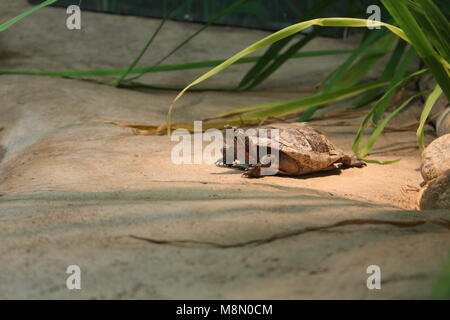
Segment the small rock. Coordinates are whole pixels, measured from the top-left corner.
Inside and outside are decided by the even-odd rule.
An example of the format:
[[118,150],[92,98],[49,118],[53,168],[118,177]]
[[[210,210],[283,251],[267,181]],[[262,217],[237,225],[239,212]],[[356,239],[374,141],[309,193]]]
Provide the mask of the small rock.
[[420,209],[450,209],[450,170],[448,170],[438,177],[438,178],[431,182],[429,184],[422,192],[420,198],[419,205]]
[[438,177],[446,171],[450,169],[450,134],[446,134],[432,141],[422,153],[422,161],[421,172],[422,176],[425,181],[430,181]]
[[438,136],[442,136],[450,133],[450,107],[448,107],[440,114],[436,121],[436,132]]

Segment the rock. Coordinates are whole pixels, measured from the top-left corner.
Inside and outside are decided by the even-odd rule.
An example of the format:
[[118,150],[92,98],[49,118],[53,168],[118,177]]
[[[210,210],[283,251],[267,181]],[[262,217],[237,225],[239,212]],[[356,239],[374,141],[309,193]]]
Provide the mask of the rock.
[[450,133],[450,107],[448,107],[440,114],[436,121],[436,132],[438,136],[442,136]]
[[450,169],[450,134],[446,134],[436,139],[428,145],[426,149],[422,152],[422,161],[421,172],[422,176],[425,181],[430,181],[438,177],[446,171]]
[[419,196],[419,205],[420,209],[450,209],[450,134],[446,134],[432,141],[422,153],[422,163],[421,172],[424,179],[428,184],[421,192]]
[[450,170],[447,170],[425,188],[421,194],[419,206],[420,206],[420,209],[450,209]]

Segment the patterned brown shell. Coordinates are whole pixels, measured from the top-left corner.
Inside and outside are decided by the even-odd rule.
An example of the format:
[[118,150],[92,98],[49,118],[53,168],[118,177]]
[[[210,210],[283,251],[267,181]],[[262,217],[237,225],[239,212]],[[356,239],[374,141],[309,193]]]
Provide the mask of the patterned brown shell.
[[[300,163],[304,166],[310,169],[306,171],[313,171],[325,169],[341,159],[344,153],[336,148],[332,142],[321,132],[308,126],[306,123],[280,123],[278,124],[273,124],[257,128],[260,129],[278,129],[279,133],[277,141],[279,145],[279,150]],[[252,143],[259,143],[255,136],[252,140],[251,138]]]

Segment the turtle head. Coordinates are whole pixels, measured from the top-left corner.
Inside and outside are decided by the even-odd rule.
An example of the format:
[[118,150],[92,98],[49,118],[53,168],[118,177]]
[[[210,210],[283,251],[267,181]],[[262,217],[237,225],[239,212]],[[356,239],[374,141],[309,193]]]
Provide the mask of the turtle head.
[[[226,125],[223,130],[224,146],[223,150],[224,154],[224,159],[226,159],[226,154],[228,153],[232,154],[228,156],[228,160],[236,160],[238,157],[238,149],[241,147],[245,155],[246,151],[246,139],[248,140],[245,135],[245,130],[241,128],[235,127],[237,126]],[[243,163],[246,160],[240,159]]]

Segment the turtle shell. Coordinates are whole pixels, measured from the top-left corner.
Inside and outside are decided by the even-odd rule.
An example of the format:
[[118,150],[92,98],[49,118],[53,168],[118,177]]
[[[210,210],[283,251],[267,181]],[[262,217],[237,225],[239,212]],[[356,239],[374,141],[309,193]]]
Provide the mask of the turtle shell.
[[255,136],[251,137],[251,143],[265,145],[270,145],[270,134],[268,138],[261,138],[259,129],[266,129],[269,133],[271,129],[279,129],[278,137],[274,137],[274,141],[278,143],[278,149],[286,155],[302,164],[305,172],[314,171],[318,171],[329,167],[340,160],[344,154],[341,150],[337,149],[331,141],[322,133],[304,123],[281,123],[279,124],[273,124],[258,128],[258,133],[259,139]]

